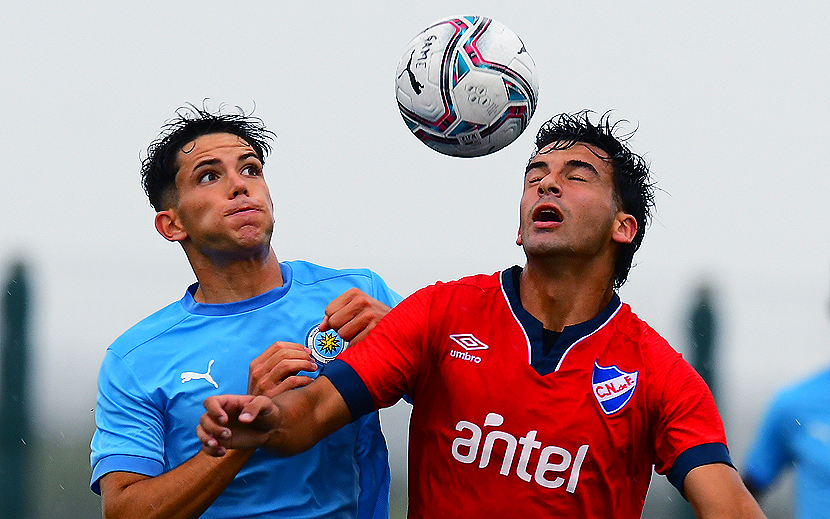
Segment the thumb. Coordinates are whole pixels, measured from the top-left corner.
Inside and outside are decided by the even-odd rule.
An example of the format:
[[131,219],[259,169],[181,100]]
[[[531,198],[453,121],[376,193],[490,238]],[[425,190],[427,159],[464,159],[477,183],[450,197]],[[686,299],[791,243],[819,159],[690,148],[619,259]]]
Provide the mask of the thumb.
[[329,316],[325,315],[322,320],[318,328],[320,332],[326,331],[330,329],[329,320]]

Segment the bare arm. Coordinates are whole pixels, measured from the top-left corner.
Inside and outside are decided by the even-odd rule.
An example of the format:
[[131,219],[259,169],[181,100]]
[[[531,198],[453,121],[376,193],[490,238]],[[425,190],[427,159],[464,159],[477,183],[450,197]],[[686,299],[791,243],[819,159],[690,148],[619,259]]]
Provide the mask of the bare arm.
[[197,432],[205,451],[214,456],[222,456],[231,449],[248,449],[266,446],[283,455],[292,455],[305,451],[330,434],[351,421],[351,414],[343,398],[327,377],[323,376],[303,388],[285,392],[271,399],[264,396],[236,395],[225,395],[210,397],[205,400],[206,413],[202,416]]
[[[179,467],[155,477],[128,472],[111,472],[100,479],[104,519],[150,519],[157,518],[189,519],[200,516],[229,485],[253,453],[255,449],[230,451],[222,458],[213,457],[202,451]],[[272,396],[309,383],[311,378],[295,376],[299,370],[316,370],[316,365],[304,348],[299,344],[276,342],[249,364],[249,394]]]
[[104,519],[185,519],[196,518],[206,510],[230,483],[254,451],[244,451],[236,450],[221,458],[212,457],[201,451],[195,456],[175,469],[155,477],[128,472],[111,472],[102,477],[100,483]]
[[[284,359],[281,364],[295,369],[314,370],[317,365],[307,365],[313,361],[306,352],[299,353],[300,345],[277,342],[251,364],[249,391],[258,397],[247,395],[224,395],[205,399],[205,412],[196,431],[206,452],[214,456],[222,456],[228,449],[267,446],[283,455],[292,455],[309,449],[320,440],[351,421],[351,414],[342,397],[326,377],[321,377],[301,390],[287,391],[308,384],[308,378],[284,375],[290,370],[282,369],[271,360],[278,358],[270,349],[277,348]],[[390,307],[353,287],[340,295],[326,307],[320,330],[334,329],[343,339],[354,343],[362,340],[389,311]],[[269,397],[281,391],[285,391],[272,401]]]
[[691,470],[687,475],[684,481],[684,492],[698,518],[703,519],[721,518],[738,519],[759,519],[766,518],[760,507],[741,481],[740,477],[735,469],[725,464],[716,463],[697,467]]

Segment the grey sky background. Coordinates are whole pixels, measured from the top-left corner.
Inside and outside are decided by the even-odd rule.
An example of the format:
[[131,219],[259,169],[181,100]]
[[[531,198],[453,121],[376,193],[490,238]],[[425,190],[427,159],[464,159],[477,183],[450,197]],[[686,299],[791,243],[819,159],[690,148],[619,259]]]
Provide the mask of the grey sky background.
[[[433,282],[524,263],[515,243],[522,175],[537,127],[554,114],[586,108],[613,113],[639,128],[630,144],[649,159],[659,187],[656,214],[621,297],[682,352],[686,347],[686,312],[699,282],[711,283],[721,315],[721,405],[734,456],[739,461],[771,392],[830,363],[830,257],[827,153],[830,80],[830,6],[825,2],[598,2],[479,1],[359,2],[148,2],[6,2],[0,9],[0,94],[4,102],[1,190],[0,268],[25,258],[32,274],[35,407],[41,430],[91,436],[97,371],[107,345],[135,322],[179,297],[194,278],[179,246],[165,241],[153,230],[153,213],[139,185],[139,160],[161,126],[184,103],[239,106],[259,116],[278,136],[264,170],[275,202],[277,229],[272,243],[280,260],[300,258],[333,267],[371,267],[402,295]],[[448,15],[486,15],[508,26],[522,38],[540,73],[540,103],[528,131],[509,147],[483,159],[455,159],[433,152],[410,135],[395,107],[394,70],[410,39],[429,24]]]

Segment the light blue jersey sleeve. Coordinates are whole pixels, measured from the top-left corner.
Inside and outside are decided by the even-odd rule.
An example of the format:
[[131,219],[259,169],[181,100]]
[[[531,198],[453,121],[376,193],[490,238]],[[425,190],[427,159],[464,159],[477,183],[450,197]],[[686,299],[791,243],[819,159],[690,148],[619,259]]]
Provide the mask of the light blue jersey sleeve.
[[372,271],[372,284],[375,289],[375,293],[371,294],[374,298],[386,304],[392,308],[402,301],[403,298],[397,293],[389,288],[383,279]]
[[99,478],[112,471],[129,471],[153,477],[163,472],[164,428],[162,412],[152,402],[150,397],[144,392],[135,375],[117,354],[107,351],[99,375],[99,388],[96,406],[96,430],[91,443],[92,490],[100,494]]
[[778,395],[773,401],[768,410],[759,429],[757,437],[747,457],[744,472],[744,477],[748,484],[759,491],[764,491],[773,483],[785,466],[792,461],[787,432],[787,411],[782,395]]

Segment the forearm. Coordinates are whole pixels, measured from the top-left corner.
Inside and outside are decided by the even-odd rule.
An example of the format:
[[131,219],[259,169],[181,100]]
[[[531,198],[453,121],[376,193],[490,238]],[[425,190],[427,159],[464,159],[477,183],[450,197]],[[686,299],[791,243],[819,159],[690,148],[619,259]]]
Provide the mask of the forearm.
[[698,519],[765,519],[765,516],[755,500],[743,484],[736,470],[725,464],[715,463],[694,468],[687,475],[684,481],[684,491]]
[[283,456],[289,456],[308,450],[325,437],[351,422],[351,415],[341,395],[326,377],[320,377],[304,388],[283,393],[272,399],[278,410],[279,422],[274,426],[267,442],[267,447]]
[[196,456],[172,470],[155,477],[147,477],[132,473],[120,472],[108,474],[101,479],[104,519],[189,519],[198,517],[209,507],[231,482],[250,457],[253,451],[230,450],[221,458],[212,457],[200,451]]

